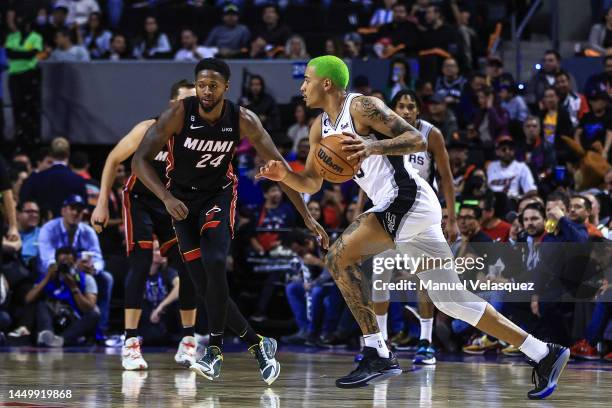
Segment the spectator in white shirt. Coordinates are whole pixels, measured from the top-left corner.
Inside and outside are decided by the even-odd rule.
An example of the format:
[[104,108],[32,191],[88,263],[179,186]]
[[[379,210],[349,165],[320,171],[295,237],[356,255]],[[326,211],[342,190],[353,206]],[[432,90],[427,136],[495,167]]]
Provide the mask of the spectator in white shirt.
[[89,54],[85,48],[81,46],[77,46],[72,43],[70,29],[63,28],[58,30],[55,36],[55,42],[57,47],[51,54],[48,60],[53,61],[79,62],[88,61],[90,60]]
[[494,192],[500,192],[505,194],[512,199],[518,199],[523,196],[537,194],[537,189],[531,172],[526,164],[515,160],[515,146],[514,141],[510,135],[503,135],[498,137],[495,144],[496,152],[499,160],[493,161],[487,168],[487,178],[489,188]]
[[570,116],[570,118],[574,127],[578,126],[580,120],[585,113],[589,111],[588,103],[584,95],[573,91],[570,76],[566,71],[562,70],[555,74],[555,82],[554,87],[559,97],[560,105],[566,108]]
[[148,16],[145,20],[144,31],[143,35],[139,43],[134,48],[134,57],[141,59],[151,59],[168,58],[172,50],[170,43],[166,34],[160,32],[156,17],[152,16]]
[[106,30],[102,24],[102,15],[98,11],[90,14],[87,25],[84,28],[82,38],[82,44],[89,52],[92,59],[99,59],[110,50],[110,46],[112,37],[112,33],[108,30]]
[[384,0],[384,8],[380,8],[376,9],[371,18],[370,23],[370,27],[376,27],[380,26],[384,24],[391,23],[393,20],[393,6],[398,0]]
[[61,0],[56,3],[56,7],[61,5],[68,9],[68,17],[67,19],[69,23],[75,23],[79,26],[82,26],[86,24],[91,13],[96,12],[100,12],[100,8],[97,0]]
[[182,30],[181,35],[181,43],[182,47],[175,55],[175,61],[187,61],[196,62],[204,58],[209,58],[214,57],[218,49],[213,47],[205,47],[198,44],[198,38],[192,30],[187,28]]

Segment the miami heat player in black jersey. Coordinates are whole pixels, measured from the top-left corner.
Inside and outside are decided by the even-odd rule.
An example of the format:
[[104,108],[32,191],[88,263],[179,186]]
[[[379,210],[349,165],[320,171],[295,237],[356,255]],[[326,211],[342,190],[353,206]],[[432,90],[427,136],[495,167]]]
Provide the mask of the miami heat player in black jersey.
[[[158,198],[132,173],[125,185],[123,193],[123,207],[127,253],[131,268],[126,278],[124,320],[125,318],[125,340],[122,353],[122,365],[125,370],[141,370],[147,368],[147,364],[141,354],[138,327],[141,314],[143,296],[153,257],[154,237],[159,241],[161,254],[168,257],[169,264],[179,272],[179,304],[183,333],[175,358],[176,363],[189,366],[194,362],[196,345],[194,327],[196,319],[196,294],[194,285],[178,251],[176,237],[172,224],[172,220],[162,201]],[[108,205],[109,196],[119,164],[133,155],[149,127],[156,123],[157,118],[140,122],[124,137],[120,140],[107,157],[103,172],[99,199],[91,218],[92,225],[99,233],[109,220]],[[170,94],[171,102],[195,95],[194,84],[184,79],[173,84]],[[166,179],[166,161],[168,154],[167,147],[163,146],[152,158],[150,164],[160,178]]]
[[[235,214],[237,180],[231,166],[231,159],[241,137],[247,137],[258,153],[266,160],[280,160],[288,167],[255,113],[224,99],[229,83],[230,71],[228,65],[221,60],[209,58],[200,61],[195,68],[197,98],[188,98],[162,113],[157,123],[150,128],[135,154],[133,162],[135,172],[145,185],[161,199],[172,216],[180,250],[197,288],[205,298],[210,334],[210,342],[203,357],[191,366],[192,370],[211,380],[219,376],[223,358],[221,352],[224,330],[226,325],[246,340],[257,359],[262,377],[269,385],[279,376],[280,366],[275,358],[276,340],[256,335],[229,296],[225,265],[230,243]],[[305,224],[323,240],[326,247],[328,238],[323,229],[308,212],[300,194],[280,184],[282,188],[304,218]],[[168,147],[168,186],[157,176],[150,162],[165,143]]]

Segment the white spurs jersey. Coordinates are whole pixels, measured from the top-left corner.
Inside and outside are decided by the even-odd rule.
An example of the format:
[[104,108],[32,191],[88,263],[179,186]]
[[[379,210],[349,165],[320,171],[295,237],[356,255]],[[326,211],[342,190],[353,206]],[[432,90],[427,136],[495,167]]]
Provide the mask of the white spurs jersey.
[[[374,207],[388,207],[397,198],[407,201],[413,201],[417,191],[417,179],[420,179],[417,172],[405,161],[403,156],[372,155],[364,160],[354,179],[372,201]],[[346,97],[336,123],[332,123],[326,112],[321,115],[322,138],[344,132],[350,132],[357,134],[350,112],[350,105],[354,98],[363,95],[356,93],[349,93]],[[377,139],[376,133],[361,137],[368,139]]]
[[[428,151],[422,151],[424,152],[411,153],[404,156],[405,163],[411,165],[418,173],[425,180],[437,191],[437,186],[435,176],[435,162],[432,153]],[[425,138],[428,142],[429,135],[434,126],[434,125],[422,119],[418,119],[416,128]]]

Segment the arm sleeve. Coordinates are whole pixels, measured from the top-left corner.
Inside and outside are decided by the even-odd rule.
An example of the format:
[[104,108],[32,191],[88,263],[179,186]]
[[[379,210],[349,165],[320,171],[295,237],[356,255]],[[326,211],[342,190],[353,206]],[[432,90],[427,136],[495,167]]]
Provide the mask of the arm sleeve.
[[172,51],[168,38],[165,34],[161,34],[159,38],[157,51],[163,53]]
[[215,27],[210,33],[204,44],[206,46],[217,46],[216,41],[216,39],[218,31],[218,27]]
[[85,227],[84,233],[87,237],[85,241],[86,251],[94,252],[93,264],[97,272],[103,271],[105,264],[102,255],[98,237],[93,228],[83,224]]
[[527,165],[524,163],[520,163],[522,164],[521,169],[520,185],[523,194],[533,190],[537,190],[537,187],[534,181],[533,176]]
[[243,34],[241,42],[241,46],[244,47],[248,47],[249,45],[249,41],[251,37],[251,33],[249,29],[245,26],[244,27]]
[[98,290],[96,282],[94,277],[89,274],[85,274],[85,288],[84,293],[87,294],[93,294],[97,295],[98,294]]
[[46,270],[51,264],[55,262],[55,252],[56,248],[54,248],[52,240],[52,230],[48,223],[41,228],[40,233],[38,239],[38,247],[40,260],[42,268]]
[[30,59],[34,57],[34,56],[39,52],[35,50],[29,51],[19,51],[8,49],[7,49],[6,53],[9,58],[12,59]]
[[601,42],[600,42],[602,26],[601,24],[594,24],[590,31],[589,38],[589,46],[595,50],[598,51],[603,52],[607,51],[602,46]]
[[566,242],[586,242],[588,239],[588,235],[584,226],[581,226],[571,221],[567,217],[563,216],[559,221],[559,226],[561,235],[563,236]]

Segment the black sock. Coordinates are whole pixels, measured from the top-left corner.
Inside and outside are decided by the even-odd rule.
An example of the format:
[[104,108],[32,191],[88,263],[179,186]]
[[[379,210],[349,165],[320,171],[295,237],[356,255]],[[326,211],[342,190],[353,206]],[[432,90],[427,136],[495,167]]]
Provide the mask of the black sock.
[[182,337],[190,336],[194,337],[195,335],[195,330],[194,326],[183,326],[182,331]]
[[138,337],[138,329],[125,329],[125,338],[126,340],[132,337]]
[[260,340],[260,337],[259,337],[251,326],[247,324],[247,325],[242,334],[239,335],[241,339],[242,339],[246,342],[249,347],[259,344]]
[[209,346],[215,346],[219,348],[221,350],[223,342],[223,333],[213,334],[212,332],[210,335]]

